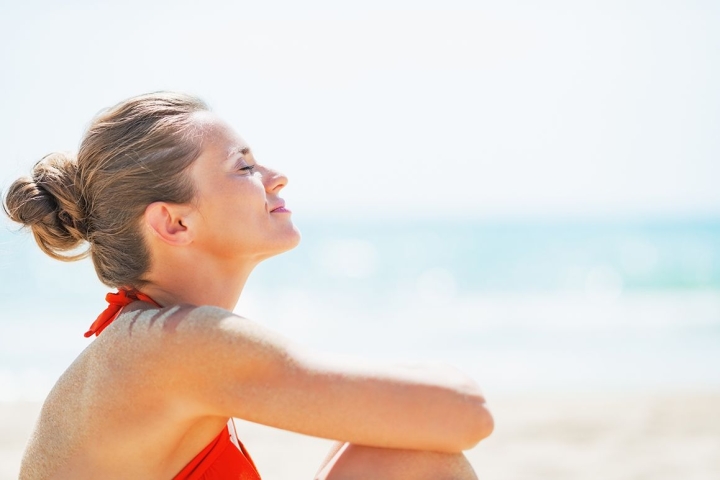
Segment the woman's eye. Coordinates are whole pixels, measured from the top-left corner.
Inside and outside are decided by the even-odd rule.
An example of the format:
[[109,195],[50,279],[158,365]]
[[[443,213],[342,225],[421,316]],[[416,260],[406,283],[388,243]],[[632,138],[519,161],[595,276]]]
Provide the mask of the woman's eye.
[[248,173],[248,174],[252,174],[253,170],[255,167],[255,165],[250,165],[240,168],[241,171],[244,171]]

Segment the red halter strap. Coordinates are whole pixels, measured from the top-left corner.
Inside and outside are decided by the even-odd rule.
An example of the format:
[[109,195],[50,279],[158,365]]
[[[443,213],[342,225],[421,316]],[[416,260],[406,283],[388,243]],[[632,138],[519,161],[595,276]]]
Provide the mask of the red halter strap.
[[89,330],[83,335],[87,338],[93,335],[99,335],[120,313],[122,308],[135,301],[144,301],[152,304],[159,308],[162,307],[150,297],[136,290],[130,291],[121,289],[116,293],[108,293],[105,298],[109,305],[97,318],[92,324]]

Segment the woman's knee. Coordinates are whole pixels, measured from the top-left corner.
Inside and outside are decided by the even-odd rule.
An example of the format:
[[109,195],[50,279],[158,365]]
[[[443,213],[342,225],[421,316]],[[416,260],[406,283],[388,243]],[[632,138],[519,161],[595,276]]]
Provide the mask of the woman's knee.
[[315,480],[474,480],[478,480],[474,470],[464,455],[460,453],[454,454],[424,451],[379,448],[350,444],[344,444],[338,449],[334,456],[328,460],[318,473]]

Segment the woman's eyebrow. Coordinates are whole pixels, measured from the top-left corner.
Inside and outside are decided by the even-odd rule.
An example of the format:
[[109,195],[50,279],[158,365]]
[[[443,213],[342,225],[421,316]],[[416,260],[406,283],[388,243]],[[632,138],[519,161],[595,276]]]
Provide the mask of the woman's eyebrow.
[[226,158],[230,159],[233,156],[239,153],[245,155],[246,155],[250,152],[250,148],[246,146],[245,147],[233,146],[235,147],[231,147],[228,151],[228,157]]

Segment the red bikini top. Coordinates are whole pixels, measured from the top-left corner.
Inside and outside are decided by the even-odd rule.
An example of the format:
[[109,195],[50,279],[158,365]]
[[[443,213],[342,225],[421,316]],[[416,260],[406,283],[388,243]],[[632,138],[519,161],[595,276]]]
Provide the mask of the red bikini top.
[[[261,480],[254,463],[242,444],[236,437],[232,439],[231,426],[234,434],[234,425],[231,418],[228,423],[213,441],[200,452],[175,476],[173,480]],[[145,301],[161,309],[161,306],[150,297],[138,291],[120,290],[116,293],[107,293],[106,298],[109,305],[95,320],[88,331],[84,335],[88,337],[99,334],[111,323],[116,319],[124,307],[135,301]],[[237,441],[236,445],[233,440]]]
[[122,308],[135,301],[143,301],[152,304],[160,309],[162,307],[150,297],[138,291],[134,290],[130,291],[121,289],[116,293],[108,293],[105,298],[109,305],[97,318],[92,324],[89,330],[83,335],[87,338],[93,335],[99,335],[108,325],[114,321],[121,312]]

